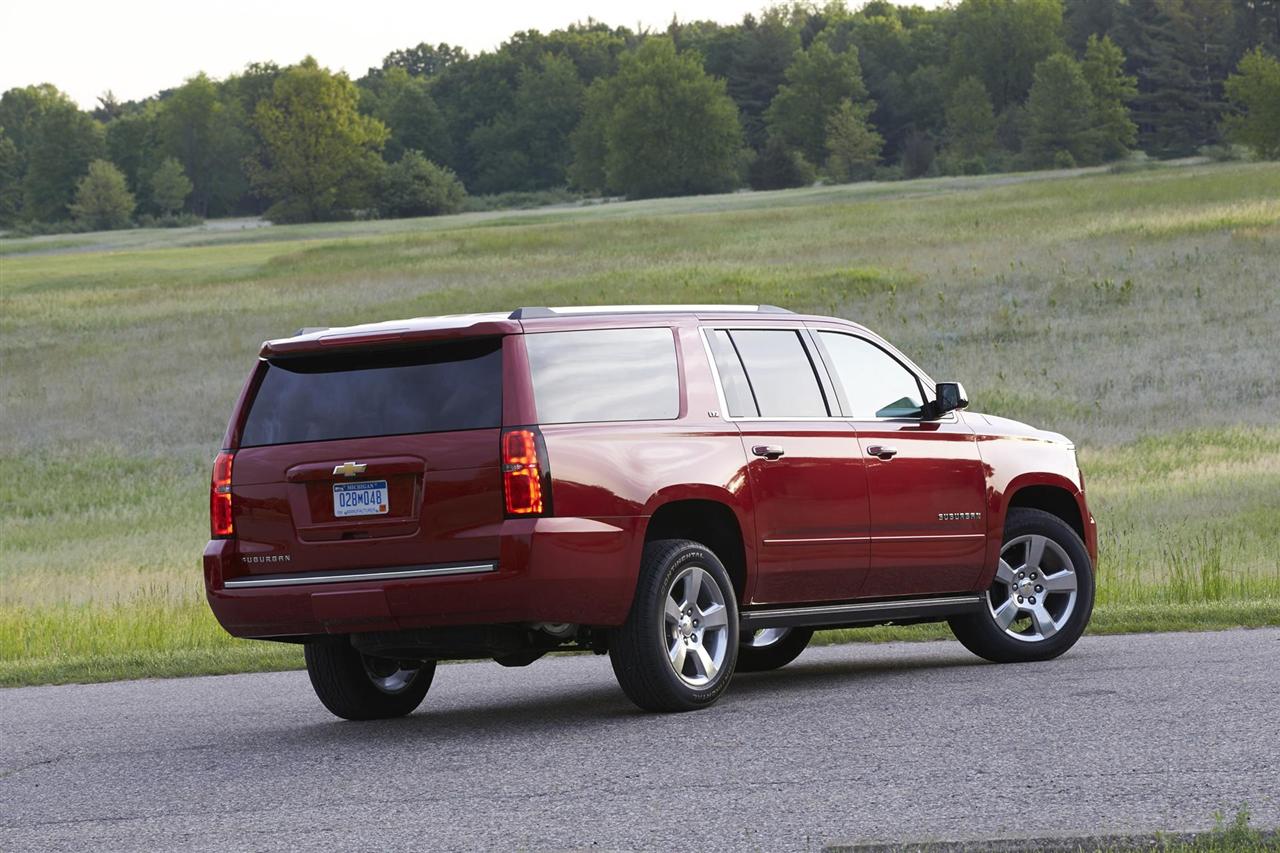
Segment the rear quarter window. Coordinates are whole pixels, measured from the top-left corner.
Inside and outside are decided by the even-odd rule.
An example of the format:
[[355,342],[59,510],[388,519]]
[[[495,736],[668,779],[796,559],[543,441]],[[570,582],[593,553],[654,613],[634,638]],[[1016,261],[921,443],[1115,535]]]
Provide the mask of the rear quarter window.
[[642,328],[534,333],[525,335],[539,422],[545,424],[635,420],[661,420],[677,418],[680,407],[679,378],[673,332],[668,328]]
[[494,338],[398,350],[300,356],[269,361],[246,419],[240,446],[247,447],[379,436],[494,428],[502,423],[502,365],[501,338]]

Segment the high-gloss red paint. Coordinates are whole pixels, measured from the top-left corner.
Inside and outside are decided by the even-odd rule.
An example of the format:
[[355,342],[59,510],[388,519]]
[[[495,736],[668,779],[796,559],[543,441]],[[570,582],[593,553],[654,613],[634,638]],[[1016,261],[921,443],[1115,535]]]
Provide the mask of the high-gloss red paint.
[[[261,362],[245,383],[222,446],[236,451],[232,479],[235,537],[210,540],[203,559],[209,601],[221,624],[238,637],[294,637],[327,633],[524,622],[566,622],[599,626],[621,625],[632,603],[649,519],[671,502],[693,500],[723,504],[737,522],[745,558],[742,605],[810,603],[981,590],[994,574],[1006,512],[1020,488],[1048,486],[1075,504],[1088,552],[1096,557],[1096,533],[1072,447],[1064,438],[1011,421],[961,411],[932,421],[862,421],[840,417],[800,420],[728,419],[725,415],[699,328],[834,328],[885,343],[855,323],[788,314],[658,313],[582,315],[519,320],[493,315],[403,321],[319,332],[264,344],[260,356],[418,343],[441,338],[503,335],[503,428],[539,427],[551,476],[550,517],[506,517],[501,466],[501,428],[238,449],[244,417],[262,376]],[[675,332],[681,379],[681,413],[671,421],[539,425],[523,334],[542,331],[666,326]],[[476,562],[497,563],[493,572],[425,578],[257,588],[226,588],[226,580],[266,575]],[[332,507],[333,468],[351,460],[367,464],[364,478],[388,480],[391,510],[385,515],[336,520]],[[751,452],[759,444],[783,446],[784,456],[768,460]],[[893,445],[899,453],[888,461],[868,455],[871,445]],[[954,513],[977,513],[979,518],[947,519]]]

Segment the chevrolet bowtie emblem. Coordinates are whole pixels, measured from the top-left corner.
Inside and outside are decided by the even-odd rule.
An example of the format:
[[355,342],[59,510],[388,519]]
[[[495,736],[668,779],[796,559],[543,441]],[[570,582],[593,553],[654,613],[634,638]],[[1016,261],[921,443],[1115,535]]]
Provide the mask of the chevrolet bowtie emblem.
[[364,463],[348,462],[333,467],[333,475],[341,475],[347,477],[353,477],[366,471],[367,465]]

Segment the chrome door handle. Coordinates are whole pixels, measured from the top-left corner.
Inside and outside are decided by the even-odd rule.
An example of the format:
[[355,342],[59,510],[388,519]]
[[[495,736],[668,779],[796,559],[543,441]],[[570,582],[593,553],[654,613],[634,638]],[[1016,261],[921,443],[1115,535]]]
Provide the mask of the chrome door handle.
[[888,461],[897,455],[898,451],[895,447],[884,445],[872,445],[867,448],[868,455],[877,457],[884,461]]
[[751,449],[754,455],[770,460],[775,460],[783,456],[785,452],[781,446],[773,445],[756,445]]

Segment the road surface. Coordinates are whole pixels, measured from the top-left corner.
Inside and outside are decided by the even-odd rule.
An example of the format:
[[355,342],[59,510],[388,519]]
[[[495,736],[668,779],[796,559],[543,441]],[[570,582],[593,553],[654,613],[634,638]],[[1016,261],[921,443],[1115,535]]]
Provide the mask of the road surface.
[[522,670],[477,663],[442,666],[424,707],[407,719],[363,724],[339,722],[318,706],[303,672],[0,690],[0,849],[224,850],[474,849],[819,850],[827,844],[1194,829],[1212,825],[1212,812],[1250,804],[1256,826],[1280,826],[1280,628],[1216,633],[1091,637],[1054,663],[998,666],[983,664],[952,642],[816,647],[781,672],[739,676],[716,707],[700,713],[662,716],[640,714],[622,697],[604,657],[548,658]]

